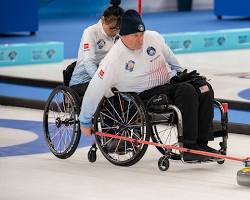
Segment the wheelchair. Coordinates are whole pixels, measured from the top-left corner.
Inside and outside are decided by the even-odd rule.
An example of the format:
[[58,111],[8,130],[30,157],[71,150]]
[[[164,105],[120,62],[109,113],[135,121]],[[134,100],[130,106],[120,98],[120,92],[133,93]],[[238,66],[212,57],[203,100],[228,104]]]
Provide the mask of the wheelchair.
[[[115,89],[113,91],[114,96],[107,98],[104,97],[99,104],[93,118],[94,132],[102,132],[133,139],[145,141],[150,141],[150,138],[154,143],[172,145],[178,147],[183,147],[183,137],[182,118],[180,110],[174,105],[165,102],[161,103],[161,101],[150,107],[143,102],[136,93],[126,92],[121,92]],[[75,91],[69,87],[69,82],[76,63],[72,63],[63,71],[64,79],[64,84],[55,88],[51,93],[46,103],[44,111],[43,120],[44,136],[50,151],[57,157],[61,159],[65,159],[70,157],[74,153],[78,146],[81,135],[79,117],[81,103],[81,99]],[[95,134],[95,142],[90,149],[88,153],[88,159],[91,163],[96,161],[96,152],[98,148],[106,159],[112,163],[119,166],[130,166],[136,164],[143,156],[148,148],[147,144],[132,142],[120,139],[109,138]],[[221,118],[219,126],[214,133],[214,137],[221,137],[223,141],[219,142],[220,149],[218,151],[225,156],[227,152],[228,124],[227,113],[219,101],[215,101],[214,105],[220,109]],[[158,162],[158,167],[163,171],[167,170],[169,166],[169,159],[178,160],[182,160],[182,152],[164,148],[160,146],[155,146],[162,155]],[[215,161],[219,164],[223,164],[225,160],[221,159]],[[159,96],[155,97],[159,99]]]

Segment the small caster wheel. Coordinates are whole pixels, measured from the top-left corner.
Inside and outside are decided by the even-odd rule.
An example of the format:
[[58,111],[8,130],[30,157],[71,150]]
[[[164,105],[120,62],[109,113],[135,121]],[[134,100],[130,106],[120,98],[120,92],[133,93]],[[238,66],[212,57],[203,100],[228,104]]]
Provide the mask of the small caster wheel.
[[224,164],[225,160],[223,159],[219,160],[216,162],[221,165],[222,164]]
[[158,168],[162,171],[167,171],[169,167],[169,160],[166,156],[162,156],[158,161]]
[[96,153],[97,149],[96,146],[92,146],[89,151],[88,154],[88,158],[89,162],[93,163],[94,162],[95,162],[97,158]]
[[[218,159],[217,162],[219,164],[224,164],[225,160],[226,159]],[[222,155],[226,155],[226,151],[222,149],[218,151],[220,152],[219,153]]]

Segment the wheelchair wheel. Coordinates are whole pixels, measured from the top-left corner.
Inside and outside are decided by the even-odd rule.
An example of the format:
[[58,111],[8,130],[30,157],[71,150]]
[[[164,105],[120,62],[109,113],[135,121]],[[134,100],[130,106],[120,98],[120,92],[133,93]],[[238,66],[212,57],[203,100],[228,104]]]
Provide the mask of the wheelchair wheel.
[[49,97],[44,110],[43,121],[44,135],[49,148],[52,153],[57,157],[63,159],[70,157],[75,151],[79,143],[80,137],[81,136],[79,122],[78,118],[79,110],[79,101],[77,96],[71,88],[63,86],[59,86],[53,90]]
[[[153,142],[161,144],[177,146],[180,146],[178,141],[179,135],[180,137],[177,120],[177,116],[174,112],[170,110],[169,113],[163,113],[161,118],[161,122],[155,123],[151,122],[152,126],[152,133],[151,138]],[[176,160],[180,160],[181,158],[180,152],[175,150],[170,150],[159,147],[156,147],[159,151],[161,153],[164,155],[169,155],[171,159]]]
[[[94,120],[94,127],[96,132],[103,132],[120,136],[141,140],[149,141],[150,137],[149,121],[144,108],[142,102],[136,94],[132,93],[125,93],[115,92],[114,96],[108,99],[104,98],[98,107]],[[130,166],[138,162],[142,158],[146,151],[148,145],[136,143],[132,143],[127,141],[111,138],[103,137],[96,135],[96,142],[100,150],[106,159],[112,163],[116,165],[123,166]]]

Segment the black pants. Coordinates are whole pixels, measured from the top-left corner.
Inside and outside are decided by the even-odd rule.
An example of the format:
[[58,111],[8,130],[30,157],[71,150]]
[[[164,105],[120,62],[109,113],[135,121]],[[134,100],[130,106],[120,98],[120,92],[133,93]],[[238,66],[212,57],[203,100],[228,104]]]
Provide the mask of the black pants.
[[[182,114],[183,126],[183,131],[184,143],[189,144],[194,144],[198,142],[205,142],[213,139],[213,129],[212,124],[214,113],[213,103],[214,101],[214,93],[211,85],[204,80],[196,80],[188,83],[186,82],[174,84],[167,84],[145,91],[140,94],[141,99],[144,101],[155,95],[166,94],[172,100],[173,104],[177,106],[180,110]],[[207,86],[210,89],[207,92]]]

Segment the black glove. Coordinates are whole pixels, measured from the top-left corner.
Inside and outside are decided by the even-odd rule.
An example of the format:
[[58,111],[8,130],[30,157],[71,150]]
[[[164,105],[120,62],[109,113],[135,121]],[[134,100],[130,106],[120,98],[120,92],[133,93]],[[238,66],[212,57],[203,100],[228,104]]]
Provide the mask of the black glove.
[[175,76],[170,79],[170,83],[172,84],[177,83],[188,81],[193,79],[199,77],[200,74],[199,73],[198,74],[196,70],[190,71],[192,72],[187,73],[187,69],[186,69],[182,72],[177,72],[176,76]]

